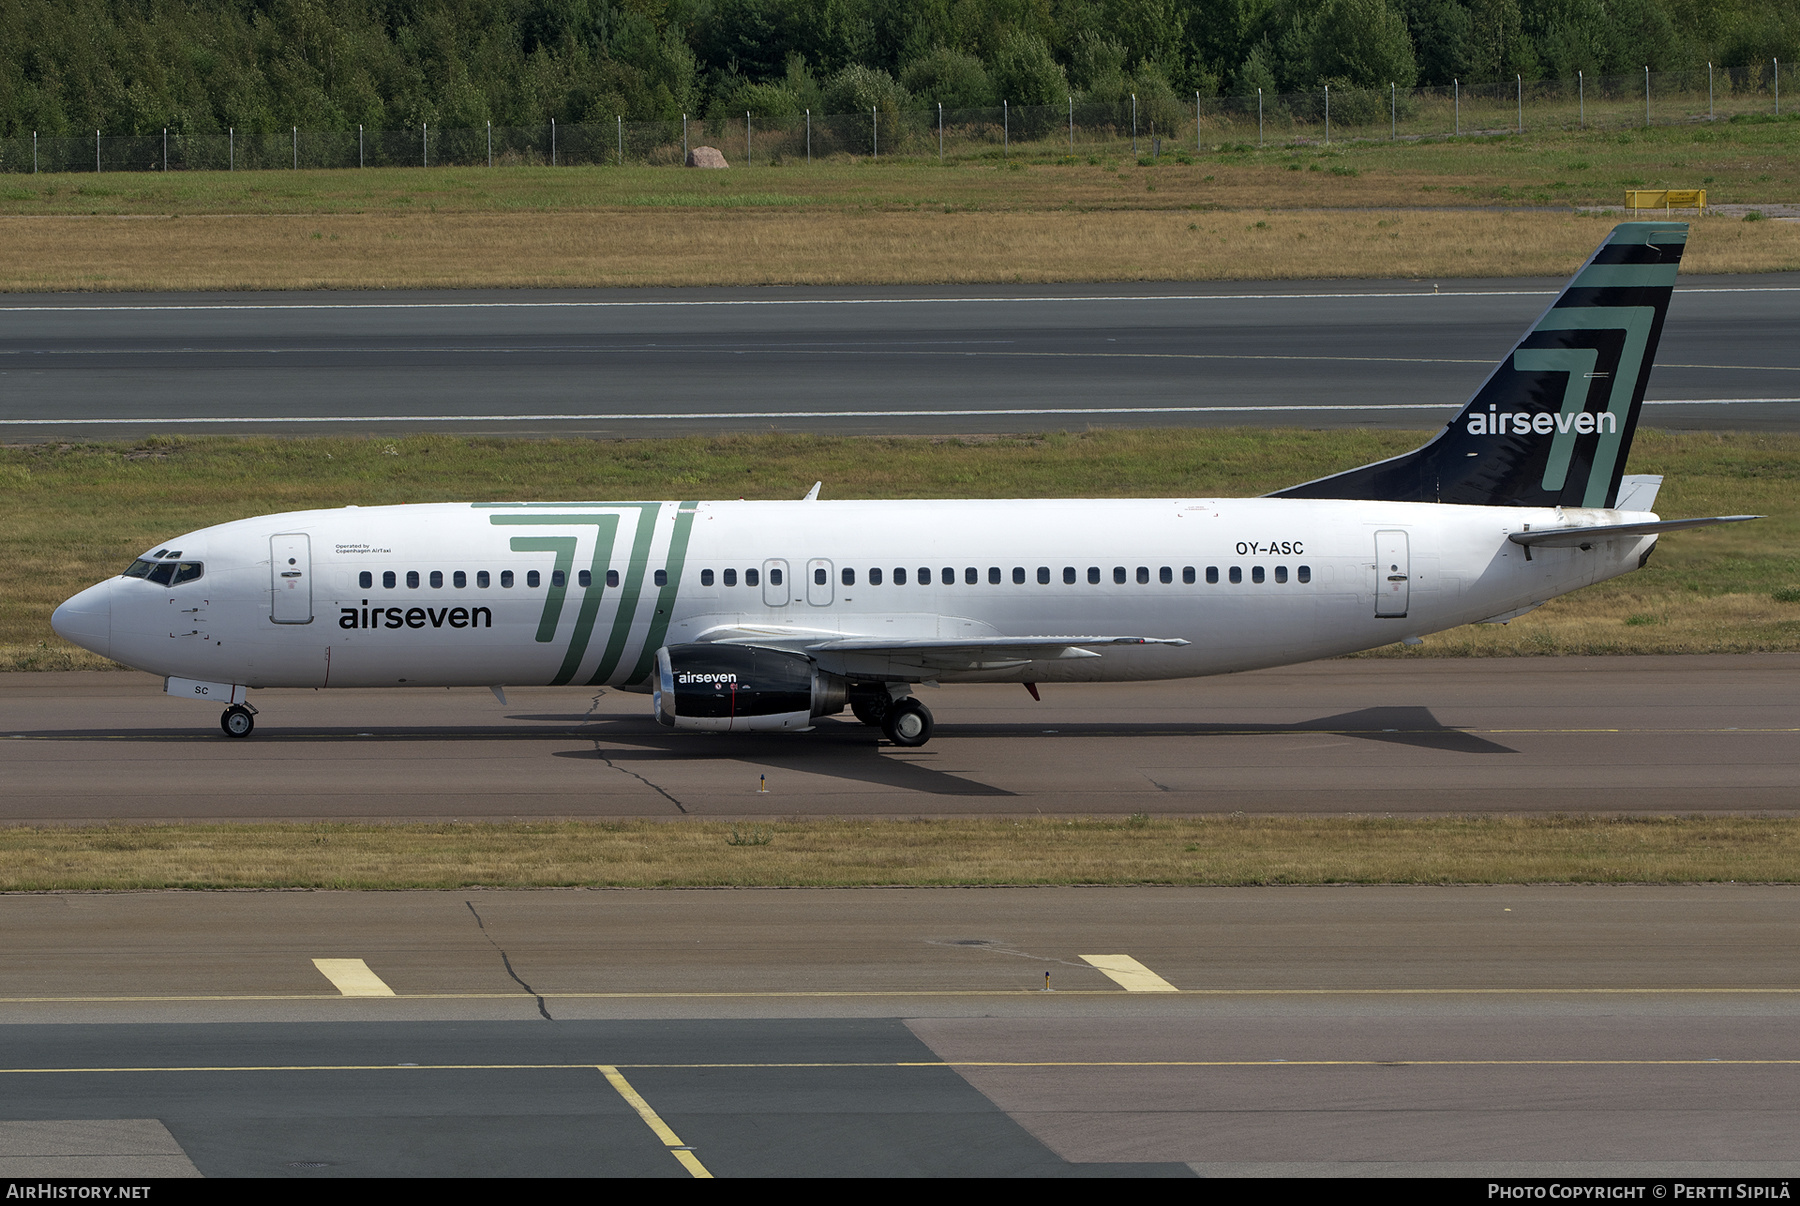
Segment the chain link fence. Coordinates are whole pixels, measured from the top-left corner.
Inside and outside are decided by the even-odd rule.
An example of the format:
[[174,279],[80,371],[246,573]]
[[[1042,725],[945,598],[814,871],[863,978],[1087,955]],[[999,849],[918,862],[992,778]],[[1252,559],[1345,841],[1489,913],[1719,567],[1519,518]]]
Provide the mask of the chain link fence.
[[740,117],[515,127],[386,130],[184,133],[0,138],[0,172],[222,171],[417,166],[681,166],[692,147],[713,146],[735,166],[883,157],[962,159],[1063,156],[1156,157],[1211,150],[1587,128],[1621,128],[1724,120],[1743,115],[1780,114],[1780,71],[1774,62],[1753,67],[1716,68],[1619,76],[1408,89],[1344,89],[1180,99],[1167,96],[1099,102],[1071,98],[1064,106],[878,109],[856,114],[804,114],[783,122]]

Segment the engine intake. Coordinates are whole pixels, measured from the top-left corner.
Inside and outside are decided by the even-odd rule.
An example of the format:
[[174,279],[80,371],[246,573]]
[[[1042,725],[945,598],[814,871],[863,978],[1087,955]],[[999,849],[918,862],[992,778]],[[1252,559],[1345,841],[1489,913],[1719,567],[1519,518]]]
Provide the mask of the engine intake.
[[654,695],[654,714],[659,722],[669,727],[721,731],[792,731],[810,728],[815,717],[839,713],[847,703],[847,681],[820,669],[804,654],[740,645],[691,643],[662,647],[657,654],[657,683]]

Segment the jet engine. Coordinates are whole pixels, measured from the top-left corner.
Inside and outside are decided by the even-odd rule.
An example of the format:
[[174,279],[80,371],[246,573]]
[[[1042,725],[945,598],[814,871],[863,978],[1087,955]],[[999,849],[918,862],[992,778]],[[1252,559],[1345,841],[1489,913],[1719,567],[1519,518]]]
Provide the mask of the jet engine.
[[839,713],[847,704],[847,682],[841,677],[822,671],[804,654],[742,645],[691,643],[663,647],[658,651],[654,711],[657,721],[669,727],[718,731],[796,731],[810,728],[815,717]]

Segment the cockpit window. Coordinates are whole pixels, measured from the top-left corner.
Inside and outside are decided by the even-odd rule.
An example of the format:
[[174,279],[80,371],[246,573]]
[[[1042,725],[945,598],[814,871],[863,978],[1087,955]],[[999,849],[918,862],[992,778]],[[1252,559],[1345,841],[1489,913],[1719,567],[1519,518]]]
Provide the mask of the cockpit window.
[[197,580],[203,576],[204,567],[202,562],[190,562],[156,561],[148,559],[138,559],[123,573],[124,577],[141,578],[163,586],[178,585]]
[[203,574],[203,564],[196,562],[184,562],[179,564],[172,583],[178,585],[199,579]]
[[170,585],[174,573],[177,567],[175,562],[163,562],[154,566],[146,576],[149,581],[161,585]]
[[147,576],[156,563],[147,559],[140,559],[133,562],[131,566],[125,571],[122,576],[137,578],[143,578]]

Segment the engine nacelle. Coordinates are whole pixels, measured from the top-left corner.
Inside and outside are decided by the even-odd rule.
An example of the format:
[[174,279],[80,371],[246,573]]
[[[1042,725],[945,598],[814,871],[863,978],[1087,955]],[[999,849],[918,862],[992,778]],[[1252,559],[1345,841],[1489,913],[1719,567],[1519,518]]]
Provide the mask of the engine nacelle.
[[657,675],[653,706],[657,721],[669,727],[718,731],[795,731],[810,728],[815,717],[841,712],[847,702],[847,683],[841,677],[822,671],[804,654],[740,645],[691,643],[662,647],[656,655]]

